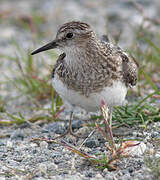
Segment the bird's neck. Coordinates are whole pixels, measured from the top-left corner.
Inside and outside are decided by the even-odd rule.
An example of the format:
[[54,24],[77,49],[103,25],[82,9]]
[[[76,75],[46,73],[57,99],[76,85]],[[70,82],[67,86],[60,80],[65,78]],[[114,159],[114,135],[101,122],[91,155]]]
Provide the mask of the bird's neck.
[[99,54],[98,53],[100,46],[102,45],[100,41],[98,40],[95,41],[91,40],[89,41],[84,45],[82,46],[78,45],[80,46],[75,46],[71,48],[66,48],[65,51],[66,55],[65,60],[68,66],[69,64],[70,68],[72,65],[75,69],[75,66],[84,66],[86,64],[91,63],[96,59]]

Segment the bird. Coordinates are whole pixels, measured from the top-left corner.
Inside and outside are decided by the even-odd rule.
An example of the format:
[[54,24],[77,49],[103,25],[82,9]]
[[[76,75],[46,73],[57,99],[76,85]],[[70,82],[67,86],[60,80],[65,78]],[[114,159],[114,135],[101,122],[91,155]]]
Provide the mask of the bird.
[[69,126],[66,132],[58,137],[62,137],[69,133],[72,135],[77,137],[77,135],[73,133],[72,128],[72,123],[74,108],[76,107],[80,107],[88,112],[95,112],[100,110],[102,100],[108,107],[110,111],[110,125],[112,121],[112,111],[115,106],[121,106],[124,104],[128,88],[134,87],[137,83],[138,63],[132,56],[130,56],[118,46],[110,42],[107,36],[103,36],[102,40],[98,37],[89,24],[84,22],[78,21],[72,21],[64,24],[58,29],[55,39],[43,46],[32,52],[31,54],[34,55],[43,51],[57,48],[62,51],[53,67],[52,74],[52,86],[63,100],[63,101],[71,107],[70,114]]

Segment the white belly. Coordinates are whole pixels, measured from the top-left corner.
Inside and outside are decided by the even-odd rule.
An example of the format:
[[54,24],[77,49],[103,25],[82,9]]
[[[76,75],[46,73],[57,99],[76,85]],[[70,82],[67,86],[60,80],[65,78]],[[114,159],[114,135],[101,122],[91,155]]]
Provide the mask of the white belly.
[[127,94],[127,89],[125,85],[121,82],[120,81],[114,82],[112,87],[107,87],[103,89],[103,91],[97,93],[93,93],[89,95],[89,97],[82,95],[80,93],[73,90],[69,90],[65,84],[59,79],[57,75],[56,74],[53,80],[52,78],[52,83],[53,87],[57,92],[63,100],[63,101],[68,103],[73,106],[78,106],[84,109],[89,112],[94,112],[100,109],[101,101],[103,100],[106,104],[107,106],[111,107],[119,105],[122,105],[125,100],[126,92]]

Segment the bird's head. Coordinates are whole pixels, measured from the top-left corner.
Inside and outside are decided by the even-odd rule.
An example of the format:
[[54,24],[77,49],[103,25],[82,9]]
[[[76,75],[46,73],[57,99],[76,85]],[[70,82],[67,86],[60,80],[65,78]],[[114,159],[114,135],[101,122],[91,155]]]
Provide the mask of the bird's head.
[[75,48],[85,48],[87,42],[94,38],[95,36],[95,35],[91,28],[88,24],[81,22],[77,21],[73,21],[62,25],[59,29],[56,36],[55,40],[32,52],[32,55],[37,54],[37,53],[51,49],[57,48],[61,50],[66,53],[68,52],[66,51],[71,51]]

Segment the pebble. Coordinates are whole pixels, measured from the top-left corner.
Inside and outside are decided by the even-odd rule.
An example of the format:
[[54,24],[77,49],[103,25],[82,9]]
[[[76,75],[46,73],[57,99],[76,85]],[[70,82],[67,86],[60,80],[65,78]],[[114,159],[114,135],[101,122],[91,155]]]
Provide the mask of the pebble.
[[24,137],[23,133],[19,130],[15,131],[17,130],[13,131],[13,133],[11,135],[11,139],[13,140],[17,139],[15,140],[23,140],[24,138]]
[[133,167],[129,167],[128,171],[129,173],[133,173],[134,172],[134,168]]
[[103,173],[107,174],[109,172],[107,168],[106,167],[103,171]]
[[147,152],[149,155],[153,155],[155,152],[156,151],[152,148],[148,148]]
[[40,172],[46,174],[47,172],[47,168],[46,164],[42,163],[40,165],[39,163],[39,168]]
[[90,139],[92,140],[87,140],[84,144],[86,147],[91,148],[95,148],[99,146],[99,142],[96,140]]
[[48,143],[45,141],[41,141],[40,143],[40,147],[42,150],[47,149],[48,149]]
[[154,138],[157,137],[155,138],[160,137],[160,133],[158,132],[153,132],[151,135],[152,138]]
[[48,131],[54,133],[59,134],[63,134],[65,132],[65,128],[66,127],[62,126],[62,124],[58,122],[53,122],[55,123],[50,124],[46,127],[47,128],[42,131],[44,133]]
[[155,155],[156,158],[160,158],[160,152],[157,152]]
[[8,148],[12,148],[13,146],[13,142],[9,140],[8,139],[6,146]]
[[58,169],[58,167],[55,163],[51,162],[50,164],[49,162],[47,166],[49,170],[53,170]]
[[100,174],[96,174],[95,178],[101,180],[99,179],[104,179],[102,175]]
[[91,172],[86,172],[86,177],[92,177],[93,175],[93,173]]
[[72,128],[74,129],[78,129],[82,127],[83,121],[79,120],[74,120],[72,123]]
[[138,145],[137,145],[130,147],[126,148],[125,151],[126,153],[128,150],[128,154],[130,154],[132,156],[139,156],[143,155],[146,150],[146,148],[147,148],[145,143],[136,141],[131,141],[134,142],[133,144],[141,143]]

